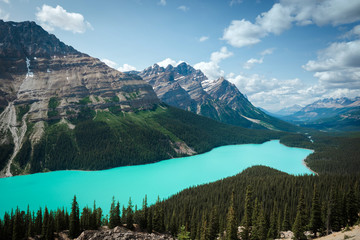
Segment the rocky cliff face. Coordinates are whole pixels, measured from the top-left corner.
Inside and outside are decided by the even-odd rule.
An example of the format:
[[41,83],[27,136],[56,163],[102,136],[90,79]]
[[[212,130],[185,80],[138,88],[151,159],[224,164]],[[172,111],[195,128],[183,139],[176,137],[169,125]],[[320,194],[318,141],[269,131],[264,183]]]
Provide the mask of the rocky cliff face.
[[226,123],[251,128],[264,128],[273,129],[288,130],[292,127],[290,125],[271,117],[252,105],[244,95],[239,91],[235,85],[223,78],[215,80],[209,80],[202,72],[183,62],[176,66],[169,65],[165,68],[156,64],[138,73],[145,81],[152,85],[158,97],[164,102],[170,105],[202,115]]
[[[115,107],[120,111],[131,111],[151,108],[160,102],[151,86],[135,75],[125,74],[108,67],[98,59],[86,55],[63,43],[54,36],[48,33],[34,22],[5,22],[0,19],[0,137],[0,145],[13,144],[14,150],[9,161],[0,175],[11,176],[10,165],[22,145],[25,134],[28,130],[28,123],[32,124],[32,144],[41,139],[44,127],[44,121],[59,119],[66,119],[70,117],[76,117],[83,108],[88,107],[94,110]],[[4,163],[4,159],[0,159],[0,169]]]

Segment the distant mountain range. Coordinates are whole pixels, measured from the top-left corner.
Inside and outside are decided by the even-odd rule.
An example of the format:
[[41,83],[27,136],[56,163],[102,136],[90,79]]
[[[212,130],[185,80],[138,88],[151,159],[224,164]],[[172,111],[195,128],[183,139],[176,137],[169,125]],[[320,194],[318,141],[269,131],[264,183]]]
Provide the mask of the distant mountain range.
[[222,77],[216,80],[208,80],[206,76],[199,70],[195,69],[187,63],[183,62],[175,66],[169,65],[165,68],[155,64],[139,72],[132,71],[131,74],[137,74],[142,77],[145,81],[152,85],[156,93],[160,100],[170,105],[229,124],[250,128],[269,129],[273,130],[296,131],[296,127],[269,115],[252,105],[250,101],[241,93],[235,85]]
[[[33,22],[6,22],[0,21],[0,177],[22,174],[65,169],[84,169],[88,170],[103,169],[126,165],[144,164],[170,158],[191,155],[204,152],[221,145],[243,143],[257,143],[279,137],[282,133],[247,129],[224,124],[162,103],[149,83],[151,79],[160,84],[155,88],[161,99],[177,102],[181,108],[216,116],[220,112],[236,121],[232,107],[224,108],[225,101],[216,101],[214,97],[223,87],[237,90],[225,80],[220,80],[215,83],[207,83],[205,92],[200,80],[206,80],[202,73],[185,64],[166,70],[155,65],[140,74],[147,78],[145,82],[139,75],[122,73],[109,67],[99,60],[68,46]],[[246,104],[246,110],[241,110],[244,115],[248,109],[258,111],[237,91],[233,99],[238,98]],[[241,120],[245,126],[257,125],[249,114]],[[156,76],[164,76],[165,82]],[[231,102],[231,97],[225,100]],[[193,77],[200,79],[194,81]]]
[[284,120],[306,127],[317,128],[315,129],[335,131],[339,130],[352,131],[356,131],[360,130],[360,97],[358,97],[351,99],[344,97],[342,98],[328,98],[320,100],[306,106],[290,115],[280,117]]

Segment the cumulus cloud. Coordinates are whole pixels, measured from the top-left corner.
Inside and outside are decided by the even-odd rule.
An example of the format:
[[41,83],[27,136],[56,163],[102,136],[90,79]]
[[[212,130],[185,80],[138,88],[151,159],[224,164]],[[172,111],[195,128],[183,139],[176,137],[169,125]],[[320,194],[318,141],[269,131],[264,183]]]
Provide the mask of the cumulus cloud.
[[90,23],[86,21],[83,16],[79,13],[72,13],[68,12],[60,6],[58,5],[54,8],[45,4],[40,8],[38,8],[38,12],[36,14],[36,18],[40,23],[43,28],[48,31],[53,31],[57,27],[64,30],[68,31],[72,31],[74,33],[84,33],[88,29],[93,29]]
[[258,59],[252,58],[248,60],[243,66],[243,68],[247,69],[251,69],[255,64],[262,64],[263,62],[263,58]]
[[102,63],[103,62],[110,67],[116,69],[117,65],[117,63],[111,60],[107,59],[101,59]]
[[161,0],[157,3],[160,5],[165,6],[167,4],[166,0]]
[[182,61],[176,61],[170,58],[167,58],[165,59],[164,60],[157,63],[160,67],[164,67],[165,68],[169,65],[171,65],[175,67],[181,63],[185,61],[180,60]]
[[323,50],[319,51],[317,60],[311,60],[306,63],[303,67],[305,70],[315,72],[314,76],[319,79],[320,83],[327,88],[337,88],[360,89],[360,40],[353,40],[355,41],[343,42],[339,42],[333,43],[327,48]]
[[116,69],[121,72],[124,72],[136,70],[136,67],[130,65],[125,63],[124,65],[123,63],[123,66],[118,67],[118,64],[115,62],[111,60],[107,59],[101,59],[102,63],[103,62],[110,67]]
[[232,56],[234,54],[225,47],[221,47],[220,51],[214,52],[211,54],[209,62],[200,62],[194,65],[194,69],[199,69],[206,75],[209,80],[214,80],[222,76],[224,76],[224,71],[220,69],[219,63],[223,60]]
[[128,64],[123,64],[123,66],[121,66],[116,70],[123,72],[131,71],[135,71],[136,69],[137,68]]
[[259,42],[260,42],[260,38],[266,37],[267,33],[267,32],[262,29],[262,27],[256,24],[252,24],[252,23],[244,19],[240,20],[233,20],[228,28],[225,29],[223,35],[222,39],[225,40],[231,45],[235,47],[241,47],[255,44]]
[[254,23],[244,19],[240,20],[233,20],[229,26],[224,31],[222,39],[227,41],[231,45],[235,47],[240,47],[252,45],[260,42],[262,38],[270,34],[280,34],[286,30],[291,28],[293,24],[302,25],[315,24],[319,26],[330,24],[336,26],[343,24],[352,23],[360,20],[360,1],[344,0],[325,0],[321,1],[305,0],[282,0],[278,3],[275,3],[269,11],[264,12],[257,16]]
[[186,5],[182,5],[178,7],[178,9],[185,12],[189,10],[189,7],[185,6]]
[[5,12],[1,9],[0,10],[0,19],[3,19],[5,21],[9,20],[10,14]]
[[199,38],[199,41],[202,42],[206,41],[210,38],[207,36],[203,36]]
[[286,80],[280,80],[276,78],[270,78],[257,74],[250,75],[242,74],[236,75],[232,73],[226,76],[228,80],[236,85],[239,90],[246,95],[251,102],[256,106],[264,108],[268,110],[275,111],[279,110],[284,107],[290,106],[297,104],[305,105],[317,100],[324,94],[323,88],[315,87],[311,87],[307,86],[298,78]]

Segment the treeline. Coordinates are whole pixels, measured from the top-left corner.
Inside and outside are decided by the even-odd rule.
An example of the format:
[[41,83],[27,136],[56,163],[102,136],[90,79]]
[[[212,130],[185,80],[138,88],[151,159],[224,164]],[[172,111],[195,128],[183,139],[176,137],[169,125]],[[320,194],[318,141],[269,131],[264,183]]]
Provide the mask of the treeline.
[[359,221],[360,203],[360,175],[354,175],[342,176],[338,175],[304,176],[292,176],[267,167],[257,166],[248,169],[238,175],[215,182],[187,189],[175,195],[164,201],[157,200],[156,204],[148,206],[146,196],[140,209],[132,204],[131,198],[126,207],[113,199],[108,215],[94,204],[94,208],[84,207],[81,212],[74,196],[70,214],[64,208],[49,212],[47,208],[35,212],[15,210],[15,212],[5,213],[4,217],[0,224],[0,239],[21,239],[25,237],[38,235],[46,239],[53,239],[54,233],[69,229],[70,236],[75,237],[79,235],[81,231],[89,229],[97,229],[101,226],[107,226],[111,228],[122,226],[132,229],[136,226],[144,231],[170,233],[176,236],[188,231],[190,239],[211,240],[221,237],[223,239],[237,239],[236,231],[238,226],[242,226],[241,239],[273,239],[278,237],[281,231],[293,230],[296,239],[306,239],[303,232],[310,231],[314,235],[326,235],[333,231],[338,231]]
[[[319,174],[356,174],[360,172],[360,137],[359,133],[350,133],[333,135],[335,134],[333,133],[312,132],[308,135],[294,134],[286,134],[280,138],[280,142],[288,146],[306,148],[315,150],[315,152],[307,157],[306,162],[311,169]],[[310,136],[313,142],[309,141],[309,136]]]
[[[354,224],[358,218],[360,206],[360,189],[359,185],[360,175],[326,175],[314,176],[310,175],[300,176],[293,176],[265,167],[258,166],[247,169],[239,175],[215,182],[187,189],[173,196],[161,203],[168,230],[172,220],[177,227],[184,225],[191,234],[191,239],[201,239],[202,229],[205,221],[210,223],[215,207],[219,220],[219,233],[223,233],[227,226],[227,215],[233,194],[234,220],[237,226],[244,225],[244,220],[250,226],[260,224],[257,220],[261,212],[263,216],[261,220],[266,233],[271,229],[272,233],[268,238],[274,238],[278,236],[279,231],[293,230],[297,224],[300,232],[304,230],[311,230],[310,220],[313,214],[314,194],[317,202],[315,209],[321,214],[321,223],[316,230],[321,234],[333,231],[338,231],[345,226]],[[301,201],[301,221],[297,220],[298,210]],[[252,186],[251,194],[247,197],[246,186]],[[249,209],[258,209],[253,211],[249,214]],[[259,225],[251,229],[258,229]],[[250,215],[253,220],[249,220]]]

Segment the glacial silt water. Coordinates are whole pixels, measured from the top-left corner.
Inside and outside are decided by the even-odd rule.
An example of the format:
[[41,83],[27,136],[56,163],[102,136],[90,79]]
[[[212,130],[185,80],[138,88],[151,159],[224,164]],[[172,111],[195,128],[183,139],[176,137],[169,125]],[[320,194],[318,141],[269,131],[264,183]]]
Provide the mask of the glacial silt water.
[[312,151],[307,149],[291,148],[280,144],[278,139],[260,144],[249,144],[224,146],[216,148],[209,152],[195,156],[166,160],[152,164],[122,167],[99,171],[59,171],[6,178],[0,179],[0,189],[1,193],[0,204],[0,218],[2,218],[5,211],[10,211],[18,206],[21,210],[26,210],[28,204],[33,211],[45,206],[53,210],[63,206],[70,210],[70,205],[75,193],[81,209],[87,205],[92,208],[94,199],[97,205],[101,207],[107,215],[113,195],[123,205],[127,206],[129,197],[140,207],[146,193],[149,203],[154,203],[159,195],[162,200],[188,187],[211,182],[234,175],[249,167],[256,165],[268,166],[294,175],[305,174],[313,174],[310,170],[304,166],[303,161]]

